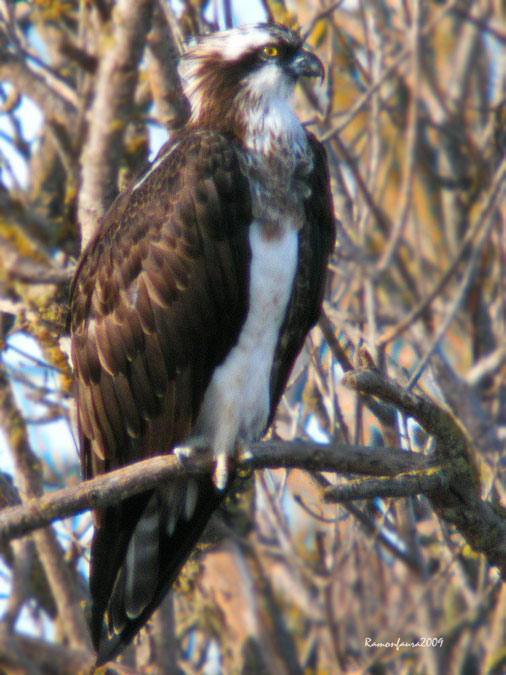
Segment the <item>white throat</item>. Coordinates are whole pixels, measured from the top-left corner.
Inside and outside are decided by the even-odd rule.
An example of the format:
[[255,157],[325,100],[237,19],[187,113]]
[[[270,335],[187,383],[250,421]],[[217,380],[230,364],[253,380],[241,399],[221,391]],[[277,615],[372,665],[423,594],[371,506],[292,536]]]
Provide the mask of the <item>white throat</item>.
[[243,95],[244,106],[243,111],[246,129],[244,141],[246,147],[251,151],[269,154],[275,145],[279,149],[284,147],[298,155],[306,148],[306,138],[304,130],[293,110],[292,105],[294,83],[290,81],[277,65],[273,64],[265,66],[250,78]]

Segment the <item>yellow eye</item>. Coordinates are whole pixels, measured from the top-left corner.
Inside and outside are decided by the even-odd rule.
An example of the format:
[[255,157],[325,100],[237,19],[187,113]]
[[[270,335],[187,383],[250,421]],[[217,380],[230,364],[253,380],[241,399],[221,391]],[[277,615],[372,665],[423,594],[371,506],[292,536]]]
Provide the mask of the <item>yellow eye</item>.
[[264,47],[262,51],[264,56],[271,58],[277,57],[279,53],[279,49],[275,46],[271,45]]

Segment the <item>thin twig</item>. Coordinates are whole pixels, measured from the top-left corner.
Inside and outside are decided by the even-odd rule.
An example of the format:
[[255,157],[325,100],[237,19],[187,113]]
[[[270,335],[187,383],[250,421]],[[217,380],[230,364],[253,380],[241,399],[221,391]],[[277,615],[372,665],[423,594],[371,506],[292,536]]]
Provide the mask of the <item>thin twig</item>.
[[[354,119],[368,102],[373,95],[393,74],[404,61],[408,58],[412,45],[408,45],[396,56],[389,66],[385,68],[380,78],[372,85],[366,91],[341,118],[339,125],[335,126],[322,136],[321,141],[325,142],[333,138],[342,132]],[[445,17],[461,0],[451,0],[439,11],[432,21],[421,30],[420,35],[422,38],[428,36]]]
[[454,319],[457,312],[465,298],[475,275],[475,272],[483,246],[487,240],[494,223],[495,208],[502,195],[506,192],[506,158],[503,162],[504,172],[499,171],[497,175],[497,182],[494,181],[491,197],[482,202],[483,207],[479,214],[476,225],[477,230],[483,229],[473,248],[466,272],[459,286],[450,310],[415,370],[411,375],[408,388],[412,388],[418,380],[434,352]]
[[426,311],[435,298],[439,296],[455,273],[465,256],[473,240],[490,221],[488,220],[500,202],[506,185],[506,159],[504,159],[498,168],[490,187],[481,199],[481,208],[476,216],[475,222],[468,229],[451,264],[434,287],[432,291],[413,308],[410,313],[395,326],[384,334],[380,339],[380,345],[385,345],[395,340]]
[[398,214],[389,240],[380,260],[375,267],[378,275],[385,273],[391,265],[407,224],[413,195],[413,182],[417,160],[418,122],[420,76],[420,19],[419,4],[415,2],[413,8],[412,30],[410,36],[412,42],[411,51],[412,88],[408,113],[408,122],[407,126],[405,160],[403,170],[403,179],[400,190]]
[[446,480],[446,490],[443,482],[439,485],[439,489],[427,492],[426,496],[439,516],[458,529],[474,550],[484,553],[490,563],[498,566],[502,574],[506,576],[506,519],[502,509],[482,500],[480,494],[479,473],[472,454],[471,442],[461,425],[450,412],[427,398],[414,394],[375,370],[366,369],[347,373],[344,378],[344,383],[351,388],[360,391],[364,391],[396,406],[405,414],[414,418],[434,438],[436,446],[436,455],[441,461]]

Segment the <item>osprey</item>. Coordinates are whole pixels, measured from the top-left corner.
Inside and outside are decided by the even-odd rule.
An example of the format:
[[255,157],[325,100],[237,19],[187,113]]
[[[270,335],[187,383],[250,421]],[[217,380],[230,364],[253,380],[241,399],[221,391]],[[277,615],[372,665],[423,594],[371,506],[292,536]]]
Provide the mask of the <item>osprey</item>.
[[208,447],[216,458],[215,475],[174,481],[96,512],[91,557],[92,635],[101,664],[116,654],[147,621],[178,574],[229,485],[228,461],[239,443],[260,439],[270,424],[293,365],[307,334],[319,316],[328,260],[334,243],[333,213],[325,149],[300,123],[289,104],[295,83],[302,76],[324,76],[320,60],[304,47],[300,33],[276,24],[261,24],[204,36],[182,57],[181,74],[192,112],[184,128],[175,133],[146,172],[116,199],[81,257],[71,290],[71,347],[75,376],[81,463],[85,479],[151,456],[173,452],[177,446]]

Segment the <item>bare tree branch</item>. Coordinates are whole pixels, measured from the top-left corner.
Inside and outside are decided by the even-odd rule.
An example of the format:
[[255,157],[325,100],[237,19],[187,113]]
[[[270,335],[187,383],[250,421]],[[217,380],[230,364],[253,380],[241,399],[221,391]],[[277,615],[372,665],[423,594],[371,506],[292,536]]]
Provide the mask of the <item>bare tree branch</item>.
[[140,0],[136,2],[120,0],[115,6],[111,20],[109,40],[102,45],[104,53],[100,61],[95,88],[95,95],[90,111],[88,137],[82,154],[82,184],[80,192],[78,213],[80,222],[83,248],[94,232],[98,221],[117,193],[117,176],[123,153],[123,138],[131,115],[137,77],[137,65],[142,53],[151,20],[152,0]]
[[[22,673],[28,675],[74,675],[78,673],[93,673],[96,657],[93,652],[80,649],[74,649],[60,645],[52,644],[46,641],[24,636],[5,635],[0,632],[0,671],[7,673]],[[129,674],[133,675],[133,671],[114,666],[111,672]]]
[[22,256],[17,248],[8,241],[0,234],[0,258],[6,272],[23,282],[37,284],[61,284],[70,283],[74,269],[63,269],[59,268],[47,258],[47,264],[43,264],[27,257]]
[[[212,457],[207,453],[199,453],[182,464],[175,455],[154,457],[125,467],[85,482],[77,486],[62,489],[32,500],[22,505],[0,511],[0,541],[24,535],[36,528],[44,527],[53,521],[92,508],[103,507],[138,493],[152,488],[163,480],[212,472],[214,465]],[[431,466],[431,459],[422,455],[381,447],[360,447],[337,444],[324,445],[302,441],[267,441],[253,445],[238,458],[237,469],[288,468],[390,476]]]
[[397,498],[413,496],[442,489],[447,486],[444,474],[434,469],[429,469],[422,472],[415,472],[398,476],[394,479],[388,478],[364,479],[350,482],[346,484],[328,488],[324,494],[324,499],[329,502],[336,502],[340,503],[357,500],[380,498]]
[[21,93],[26,95],[39,105],[47,119],[57,123],[66,128],[76,116],[76,109],[68,100],[60,95],[55,89],[51,88],[40,74],[33,71],[22,58],[4,49],[0,46],[0,81],[9,81]]
[[[80,598],[76,584],[64,562],[63,555],[53,531],[49,529],[43,529],[33,534],[34,541],[61,616],[65,618],[63,625],[71,645],[80,648],[87,649],[91,647],[88,628],[80,604]],[[5,370],[0,363],[0,425],[4,430],[9,441],[16,467],[20,493],[22,500],[29,500],[40,496],[42,489],[40,470],[40,464],[30,448],[26,428],[15,402],[9,379]]]
[[148,76],[159,119],[169,130],[181,127],[186,121],[189,115],[189,103],[184,95],[177,67],[177,61],[179,54],[175,39],[160,0],[157,0],[154,5],[152,26],[147,38],[148,48]]
[[[376,496],[405,496],[425,493],[440,515],[458,528],[476,550],[485,553],[491,562],[506,572],[506,545],[503,538],[496,540],[495,535],[499,532],[506,534],[506,525],[492,505],[481,500],[477,475],[466,436],[451,414],[430,401],[405,390],[375,371],[351,371],[345,377],[347,385],[391,402],[416,419],[436,439],[436,456],[442,463],[440,470],[431,458],[399,450],[373,447],[363,448],[341,445],[319,445],[300,441],[286,442],[266,442],[255,445],[238,460],[238,468],[292,468],[392,476],[402,473],[400,481],[368,481],[328,490],[325,496],[328,501],[372,498]],[[171,455],[148,459],[83,483],[78,487],[67,488],[2,512],[0,516],[0,540],[21,536],[58,518],[62,518],[89,508],[102,507],[142,491],[151,489],[162,480],[211,472],[214,466],[210,455],[190,458],[182,466],[177,457]]]
[[440,461],[445,480],[430,479],[430,484],[425,493],[435,510],[443,519],[457,528],[475,550],[485,554],[490,563],[498,566],[502,574],[506,576],[506,511],[498,505],[483,501],[480,494],[479,472],[473,457],[470,439],[455,417],[448,411],[426,398],[410,392],[377,371],[364,370],[347,373],[344,378],[346,385],[394,404],[407,415],[412,416],[436,441],[435,455]]

